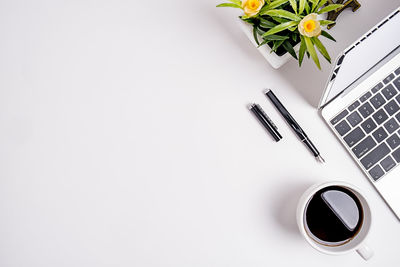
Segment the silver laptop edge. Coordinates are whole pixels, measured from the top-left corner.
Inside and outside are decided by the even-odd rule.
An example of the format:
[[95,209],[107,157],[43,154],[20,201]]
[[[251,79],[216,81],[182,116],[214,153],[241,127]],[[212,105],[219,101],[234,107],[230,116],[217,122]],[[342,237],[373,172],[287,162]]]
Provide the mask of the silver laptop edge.
[[[329,77],[327,80],[323,94],[318,105],[318,109],[321,109],[328,104],[335,98],[346,90],[351,84],[350,84],[331,96],[330,95],[332,88],[336,81],[337,76],[339,72],[345,57],[354,49],[360,44],[368,40],[368,38],[387,22],[396,16],[400,16],[400,7],[398,7],[390,14],[374,26],[367,32],[360,37],[360,38],[350,45],[342,52],[335,58],[334,66],[331,70]],[[353,79],[355,80],[363,77],[360,77],[369,73],[365,72],[360,76]],[[382,57],[379,63],[386,58],[387,54]]]

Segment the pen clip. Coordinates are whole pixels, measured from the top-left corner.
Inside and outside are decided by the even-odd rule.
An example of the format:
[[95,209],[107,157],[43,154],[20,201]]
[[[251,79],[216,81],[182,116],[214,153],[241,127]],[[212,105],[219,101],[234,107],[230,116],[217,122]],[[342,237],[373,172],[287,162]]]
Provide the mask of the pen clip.
[[259,109],[261,113],[265,118],[273,127],[276,130],[278,130],[278,128],[273,122],[270,118],[261,107],[257,104],[256,104]]
[[278,132],[277,127],[258,104],[254,103],[249,105],[249,108],[255,116],[259,121],[267,130],[277,142],[282,138],[281,134]]

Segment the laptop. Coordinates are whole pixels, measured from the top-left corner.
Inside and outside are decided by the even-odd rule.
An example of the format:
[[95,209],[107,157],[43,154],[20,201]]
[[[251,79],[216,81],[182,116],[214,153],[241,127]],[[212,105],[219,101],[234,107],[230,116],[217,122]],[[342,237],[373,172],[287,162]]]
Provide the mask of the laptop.
[[348,152],[400,220],[400,29],[400,6],[341,53],[337,58],[334,64],[318,107],[323,118]]

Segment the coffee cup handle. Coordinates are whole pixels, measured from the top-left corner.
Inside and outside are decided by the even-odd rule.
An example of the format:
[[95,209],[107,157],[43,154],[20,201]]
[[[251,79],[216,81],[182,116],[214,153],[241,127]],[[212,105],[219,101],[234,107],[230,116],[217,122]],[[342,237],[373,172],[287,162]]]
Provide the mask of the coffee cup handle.
[[370,259],[374,254],[373,250],[368,246],[366,245],[364,245],[362,246],[356,250],[359,255],[365,260],[366,260],[366,261]]

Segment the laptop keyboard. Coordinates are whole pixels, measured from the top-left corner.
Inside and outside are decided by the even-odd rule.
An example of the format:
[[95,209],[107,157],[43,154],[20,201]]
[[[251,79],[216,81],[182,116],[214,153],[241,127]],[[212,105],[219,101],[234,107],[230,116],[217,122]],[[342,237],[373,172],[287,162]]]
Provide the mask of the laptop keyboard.
[[352,152],[373,180],[378,180],[395,167],[400,164],[400,66],[394,72],[389,74],[380,82],[333,118],[330,122]]

